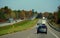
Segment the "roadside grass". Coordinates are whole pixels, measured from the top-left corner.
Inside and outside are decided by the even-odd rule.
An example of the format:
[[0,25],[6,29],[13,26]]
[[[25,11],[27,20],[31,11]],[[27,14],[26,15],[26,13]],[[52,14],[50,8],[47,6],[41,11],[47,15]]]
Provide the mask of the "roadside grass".
[[38,19],[33,19],[35,20],[26,20],[15,24],[2,27],[0,27],[0,36],[3,35],[16,32],[19,31],[25,30],[31,28],[32,27],[37,23]]

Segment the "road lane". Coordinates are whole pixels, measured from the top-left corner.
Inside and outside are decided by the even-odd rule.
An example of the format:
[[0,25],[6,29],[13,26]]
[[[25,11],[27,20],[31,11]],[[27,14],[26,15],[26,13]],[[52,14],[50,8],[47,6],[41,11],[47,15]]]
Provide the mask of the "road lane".
[[[57,38],[55,36],[51,34],[49,30],[48,29],[47,34],[42,33],[38,34],[37,34],[36,30],[38,29],[34,28],[36,29],[32,29],[35,31],[31,32],[31,34],[27,37],[30,38]],[[31,31],[32,31],[33,30],[31,30]]]
[[[55,35],[53,35],[51,32],[55,33],[53,31],[55,30],[52,30],[52,28],[46,23],[47,26],[47,34],[44,34],[44,33],[43,34],[41,33],[40,34],[37,34],[37,28],[36,29],[37,25],[28,30],[22,31],[21,32],[16,32],[17,33],[7,34],[7,35],[0,36],[0,38],[57,38]],[[39,21],[40,23],[41,21]],[[41,19],[40,19],[41,20]],[[59,37],[58,38],[59,38]]]
[[[47,34],[41,34],[43,33],[37,34],[31,34],[31,36],[29,37],[34,38],[60,38],[53,32],[54,31],[50,29],[53,29],[46,23],[48,30],[47,29]],[[40,24],[40,20],[41,20],[40,18],[39,22]]]
[[49,24],[46,24],[50,33],[57,38],[59,38],[53,31],[55,30],[51,30],[53,29],[49,26],[47,25]]
[[48,25],[49,29],[51,29],[55,35],[56,36],[60,37],[60,32],[59,32],[55,30],[49,26]]
[[[24,21],[25,20],[19,20],[21,19],[17,20],[16,20],[10,23],[6,22],[7,23],[0,23],[0,27],[11,25],[19,22]],[[16,21],[17,21],[17,22],[16,23]]]

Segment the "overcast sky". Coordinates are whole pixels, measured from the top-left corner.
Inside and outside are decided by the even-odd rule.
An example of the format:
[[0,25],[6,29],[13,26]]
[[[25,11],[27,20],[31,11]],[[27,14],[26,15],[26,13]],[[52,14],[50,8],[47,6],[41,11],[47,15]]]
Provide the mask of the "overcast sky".
[[60,4],[60,0],[0,0],[0,8],[6,6],[7,6],[12,9],[15,10],[19,10],[17,9],[23,10],[21,9],[28,10],[34,9],[35,11],[42,12],[48,11],[49,12],[53,12],[57,10],[57,8]]

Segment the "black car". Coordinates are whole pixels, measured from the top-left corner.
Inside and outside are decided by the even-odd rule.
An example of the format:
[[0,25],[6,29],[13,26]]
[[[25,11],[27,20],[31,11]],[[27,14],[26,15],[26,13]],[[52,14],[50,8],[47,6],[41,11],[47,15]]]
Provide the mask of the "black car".
[[40,33],[46,33],[47,35],[47,26],[45,24],[41,24],[37,29],[37,34]]

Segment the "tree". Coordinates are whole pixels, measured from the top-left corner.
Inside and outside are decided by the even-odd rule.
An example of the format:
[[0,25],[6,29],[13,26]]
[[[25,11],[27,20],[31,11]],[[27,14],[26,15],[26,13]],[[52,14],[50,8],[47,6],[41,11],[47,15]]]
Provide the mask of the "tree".
[[15,19],[19,18],[18,17],[17,12],[18,11],[14,10],[15,16],[16,14]]
[[58,6],[58,17],[60,20],[60,6]]
[[21,11],[20,10],[16,11],[18,12],[17,15],[18,18],[20,18],[20,15]]
[[49,12],[44,12],[43,15],[44,17],[48,18],[49,14]]
[[58,6],[58,24],[60,24],[60,6]]
[[5,19],[5,17],[4,8],[1,8],[0,11],[0,19]]
[[20,17],[23,19],[27,18],[26,17],[25,13],[27,12],[24,10],[22,10],[20,14]]
[[52,19],[53,18],[53,14],[51,13],[49,13],[48,19]]
[[35,14],[37,14],[37,11],[35,11]]
[[6,18],[8,19],[12,17],[11,15],[12,11],[9,7],[8,9],[8,6],[6,6],[2,9],[4,9],[4,13],[6,14]]
[[5,17],[4,13],[0,11],[0,19],[5,19]]
[[42,18],[42,13],[38,13],[37,17],[35,18]]

